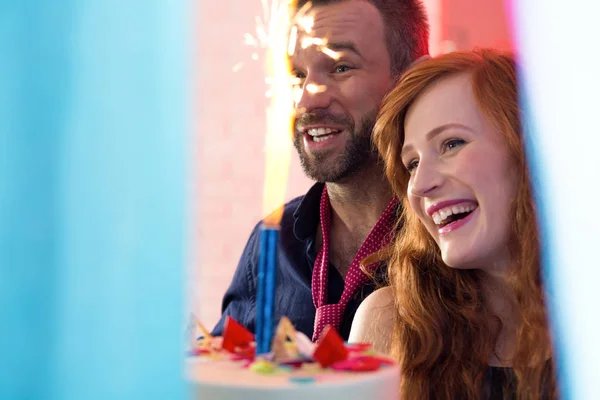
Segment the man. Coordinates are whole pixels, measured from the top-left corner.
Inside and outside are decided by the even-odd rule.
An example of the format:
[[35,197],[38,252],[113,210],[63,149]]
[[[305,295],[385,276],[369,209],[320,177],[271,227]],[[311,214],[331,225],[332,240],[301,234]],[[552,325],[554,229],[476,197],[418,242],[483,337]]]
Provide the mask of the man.
[[[304,172],[317,183],[306,194],[286,204],[281,223],[275,318],[287,316],[298,330],[317,341],[325,325],[333,325],[346,340],[354,315],[361,301],[374,290],[373,283],[360,269],[362,259],[382,247],[390,236],[396,216],[397,203],[385,178],[379,158],[371,144],[371,136],[379,104],[401,73],[413,62],[428,53],[428,27],[424,10],[419,0],[313,0],[309,14],[314,20],[310,36],[327,40],[325,45],[319,43],[306,47],[298,44],[291,61],[294,72],[300,83],[301,95],[297,100],[294,141]],[[251,234],[231,284],[223,299],[223,314],[213,333],[221,335],[226,316],[230,316],[253,331],[255,327],[257,268],[259,253],[260,223]],[[386,271],[372,270],[373,275],[381,277]],[[305,4],[305,0],[298,3],[299,8]]]

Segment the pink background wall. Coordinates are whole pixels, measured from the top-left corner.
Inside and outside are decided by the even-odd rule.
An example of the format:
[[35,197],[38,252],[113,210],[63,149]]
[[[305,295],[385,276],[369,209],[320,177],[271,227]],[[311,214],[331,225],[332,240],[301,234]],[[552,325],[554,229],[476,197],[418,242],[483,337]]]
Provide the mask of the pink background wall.
[[442,41],[452,41],[458,50],[469,50],[475,47],[493,47],[505,50],[511,49],[511,37],[506,19],[504,4],[503,0],[442,0],[441,9],[441,21]]
[[[197,125],[195,130],[198,145],[194,150],[197,175],[192,188],[195,200],[194,219],[191,223],[194,241],[188,284],[188,306],[210,329],[219,318],[221,298],[230,281],[250,231],[261,217],[261,202],[264,167],[265,108],[267,104],[265,96],[264,71],[259,61],[252,61],[252,49],[243,43],[244,33],[254,33],[254,15],[262,15],[261,2],[257,0],[221,0],[217,2],[197,2],[201,23],[196,27],[198,39],[197,58],[196,107]],[[508,49],[510,44],[501,0],[429,0],[424,2],[431,12],[432,28],[431,50],[434,55],[452,48],[469,49],[475,46],[493,46]],[[286,198],[290,199],[305,192],[311,183],[303,174],[294,151]],[[245,64],[237,73],[231,69],[241,61]]]

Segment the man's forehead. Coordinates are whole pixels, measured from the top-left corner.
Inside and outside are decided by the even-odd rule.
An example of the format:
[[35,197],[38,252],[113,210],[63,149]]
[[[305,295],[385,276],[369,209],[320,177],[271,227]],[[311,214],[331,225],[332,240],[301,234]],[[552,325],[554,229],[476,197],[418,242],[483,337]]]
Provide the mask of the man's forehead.
[[354,0],[335,3],[329,5],[316,7],[308,12],[308,16],[312,17],[313,21],[313,30],[315,34],[333,29],[346,29],[359,28],[365,25],[376,25],[381,22],[381,17],[376,7],[370,3],[365,1],[358,1]]
[[377,8],[367,1],[357,0],[350,0],[323,6],[316,7],[307,13],[306,17],[312,19],[310,32],[304,32],[304,26],[299,25],[298,45],[297,50],[301,50],[301,44],[306,35],[333,43],[350,43],[362,53],[373,47],[384,46],[383,22]]

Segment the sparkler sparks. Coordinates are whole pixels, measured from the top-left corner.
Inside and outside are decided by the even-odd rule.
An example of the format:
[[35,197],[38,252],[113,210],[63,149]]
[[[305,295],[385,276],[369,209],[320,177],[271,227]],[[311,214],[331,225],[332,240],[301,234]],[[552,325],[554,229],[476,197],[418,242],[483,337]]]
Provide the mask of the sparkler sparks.
[[307,91],[312,94],[321,93],[325,91],[326,91],[327,87],[324,85],[316,85],[311,83],[306,85],[306,91]]
[[241,62],[240,62],[235,65],[234,66],[232,69],[233,72],[237,72],[242,69],[244,64]]
[[270,88],[267,94],[270,99],[270,104],[267,110],[267,126],[265,180],[263,196],[263,215],[270,215],[264,221],[266,225],[278,226],[282,215],[291,155],[291,138],[293,129],[294,113],[294,105],[293,88],[290,84],[291,69],[289,63],[289,53],[296,49],[291,44],[291,37],[293,22],[293,12],[295,8],[295,0],[288,0],[282,3],[278,0],[272,0],[268,24],[268,39],[266,43],[266,59]]
[[305,32],[309,34],[312,32],[312,28],[314,24],[314,19],[311,17],[305,16],[307,17],[304,17],[298,18],[298,24],[302,27]]
[[290,55],[290,56],[294,54],[297,38],[298,32],[298,27],[296,26],[292,26],[289,38],[288,49],[288,55]]
[[324,46],[321,46],[317,48],[320,51],[332,58],[332,59],[337,60],[341,57],[341,53],[330,49]]
[[309,36],[305,36],[302,38],[301,45],[302,49],[305,49],[313,45],[317,46],[321,46],[326,45],[327,42],[326,39],[317,37]]
[[[255,34],[245,33],[243,42],[250,47],[264,50],[264,60],[267,71],[265,82],[269,86],[265,94],[271,100],[267,111],[266,162],[263,209],[263,215],[270,215],[263,222],[276,226],[280,221],[284,200],[291,155],[291,144],[294,116],[294,104],[298,102],[302,95],[301,80],[292,76],[288,58],[295,53],[298,41],[303,50],[313,45],[319,51],[335,60],[339,59],[342,54],[327,47],[327,38],[313,36],[314,18],[307,13],[313,5],[309,2],[296,11],[296,0],[261,0],[263,11],[262,17],[256,16]],[[327,86],[308,83],[303,89],[311,95],[327,91]],[[240,62],[233,67],[234,72],[240,71],[244,64]],[[259,52],[254,52],[251,57],[255,61],[259,59]]]

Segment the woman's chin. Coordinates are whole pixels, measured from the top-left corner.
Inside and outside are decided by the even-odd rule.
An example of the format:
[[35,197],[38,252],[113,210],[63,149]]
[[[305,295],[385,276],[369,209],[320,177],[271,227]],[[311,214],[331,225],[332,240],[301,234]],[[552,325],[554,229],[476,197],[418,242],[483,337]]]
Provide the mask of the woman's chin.
[[473,264],[469,259],[468,255],[457,252],[453,252],[449,253],[442,253],[442,258],[445,264],[449,267],[455,269],[462,269],[460,270],[469,269],[473,269]]

